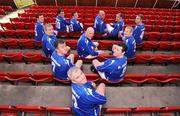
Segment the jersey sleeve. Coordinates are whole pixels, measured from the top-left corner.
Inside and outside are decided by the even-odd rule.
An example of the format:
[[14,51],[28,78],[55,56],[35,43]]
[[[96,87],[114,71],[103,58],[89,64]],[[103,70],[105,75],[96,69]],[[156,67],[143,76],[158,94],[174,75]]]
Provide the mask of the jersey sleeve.
[[92,47],[95,47],[91,45],[93,44],[91,43],[87,40],[85,40],[85,42],[84,40],[82,44],[83,46],[81,47],[85,49],[85,51],[94,56],[98,55],[99,53],[95,51]]
[[114,63],[114,61],[110,59],[109,59],[105,61],[103,65],[99,66],[96,68],[98,71],[105,72],[111,72],[113,63]]
[[87,89],[89,94],[89,96],[88,94],[86,98],[87,102],[88,102],[92,104],[100,105],[101,104],[105,104],[107,100],[106,101],[106,97],[101,95],[98,93],[93,89]]
[[47,49],[52,52],[56,49],[54,47],[52,41],[52,40],[48,38],[47,42],[46,43]]

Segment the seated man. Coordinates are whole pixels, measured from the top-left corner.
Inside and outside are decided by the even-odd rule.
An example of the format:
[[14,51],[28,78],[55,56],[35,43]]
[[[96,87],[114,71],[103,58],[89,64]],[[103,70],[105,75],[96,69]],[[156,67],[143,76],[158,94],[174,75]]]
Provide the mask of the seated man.
[[103,83],[101,83],[96,87],[95,83],[91,82],[88,82],[85,75],[84,74],[80,69],[76,67],[71,67],[68,72],[68,76],[70,79],[72,83],[71,85],[72,93],[72,111],[74,115],[75,116],[100,116],[101,110],[102,105],[106,103],[105,90],[105,84]]
[[114,82],[118,82],[123,79],[123,78],[125,74],[127,62],[127,59],[124,55],[126,51],[126,49],[127,49],[125,44],[124,43],[120,43],[117,45],[113,45],[112,49],[114,58],[111,58],[103,62],[100,62],[96,59],[92,61],[94,62],[92,62],[94,66],[98,72],[101,77],[101,78]]
[[70,22],[66,21],[66,19],[64,17],[64,11],[61,9],[59,9],[57,13],[58,15],[56,18],[56,31],[61,32],[69,32],[69,28]]
[[94,28],[95,32],[104,33],[106,32],[106,25],[104,21],[105,17],[105,12],[101,10],[100,9],[98,16],[96,16],[94,24]]
[[69,49],[68,46],[66,46],[65,42],[63,40],[59,40],[55,43],[54,47],[55,45],[55,51],[53,52],[51,57],[52,71],[55,77],[59,78],[57,79],[65,80],[69,80],[68,75],[67,77],[67,72],[70,68],[76,65],[76,66],[80,68],[82,64],[82,60],[78,60],[75,65],[73,64],[74,62],[74,56],[75,55],[71,54],[67,57],[66,58],[65,53],[66,55]]
[[54,30],[52,25],[48,23],[46,24],[45,25],[45,30],[44,28],[45,33],[42,39],[42,49],[46,56],[46,57],[50,57],[55,49],[54,46],[54,44],[57,40],[56,36],[54,34]]
[[92,58],[97,57],[100,53],[104,53],[101,51],[96,50],[98,45],[100,44],[97,42],[92,42],[91,39],[93,38],[94,34],[94,29],[92,27],[88,27],[86,31],[83,35],[81,35],[78,41],[77,48],[78,55],[85,58]]
[[72,28],[71,26],[71,31],[73,31],[78,32],[76,31],[82,32],[83,31],[83,27],[82,23],[81,23],[77,20],[78,18],[78,13],[77,12],[73,12],[72,15],[71,23],[70,21]]
[[134,37],[132,36],[133,30],[134,29],[130,26],[127,26],[124,31],[124,34],[123,41],[126,45],[127,46],[127,50],[125,56],[129,59],[134,58],[135,57],[136,49],[136,43]]
[[35,28],[35,39],[36,41],[40,41],[41,43],[42,39],[42,38],[44,34],[44,23],[43,25],[44,21],[44,17],[43,14],[40,13],[36,15],[37,23],[36,21]]
[[[116,23],[110,25],[111,24],[107,24],[108,36],[111,37],[118,37],[116,38],[122,37],[123,30],[124,24],[124,22],[122,18],[122,14],[121,13],[117,13],[119,14],[116,14]],[[114,26],[114,28],[111,26],[112,25]]]
[[137,14],[135,21],[136,25],[134,29],[133,36],[135,38],[136,44],[142,44],[143,41],[142,41],[144,34],[145,27],[143,23],[142,24],[143,16],[144,15],[140,14],[138,16]]

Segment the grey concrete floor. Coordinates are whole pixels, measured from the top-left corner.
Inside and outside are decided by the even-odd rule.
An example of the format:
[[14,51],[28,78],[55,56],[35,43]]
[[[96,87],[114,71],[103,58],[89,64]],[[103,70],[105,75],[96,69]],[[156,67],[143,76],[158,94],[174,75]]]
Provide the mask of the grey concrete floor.
[[[126,107],[124,108],[131,107],[135,107],[139,106],[146,107],[160,107],[165,106],[180,105],[180,87],[107,87],[106,94],[108,100],[105,106],[103,107]],[[0,85],[0,104],[3,105],[32,105],[51,106],[55,106],[70,107],[71,105],[71,91],[70,87],[64,86],[22,86],[4,85]]]

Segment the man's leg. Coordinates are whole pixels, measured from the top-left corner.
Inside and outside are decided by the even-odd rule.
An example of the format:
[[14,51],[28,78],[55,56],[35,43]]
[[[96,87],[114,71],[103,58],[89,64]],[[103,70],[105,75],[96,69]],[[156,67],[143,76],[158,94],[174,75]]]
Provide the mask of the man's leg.
[[76,67],[81,68],[83,61],[82,60],[78,60],[75,64]]
[[111,32],[114,28],[109,24],[106,25],[108,33],[112,33]]
[[66,58],[70,59],[72,64],[74,64],[74,54],[71,54]]

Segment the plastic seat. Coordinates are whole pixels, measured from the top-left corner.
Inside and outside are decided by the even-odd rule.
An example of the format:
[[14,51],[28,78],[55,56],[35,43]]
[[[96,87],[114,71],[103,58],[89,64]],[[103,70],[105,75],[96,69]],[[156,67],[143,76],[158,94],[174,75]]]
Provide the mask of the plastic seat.
[[161,37],[161,36],[160,32],[149,32],[148,42],[149,41],[158,41]]
[[163,32],[174,32],[174,26],[170,25],[167,25],[163,26],[163,30],[162,28]]
[[163,25],[155,25],[152,27],[152,31],[157,32],[162,32],[163,27],[161,26]]
[[175,33],[173,34],[174,38],[174,41],[180,41],[180,33]]
[[156,50],[158,47],[158,42],[154,41],[145,41],[142,48],[144,50]]
[[[31,21],[32,22],[29,18],[30,17],[21,17],[22,22],[27,23],[31,23],[32,25]],[[34,24],[33,23],[33,25],[34,25]]]
[[34,43],[35,45],[35,40],[29,39],[20,39],[19,42],[18,42],[21,49],[27,48],[30,49],[34,49],[35,48]]
[[159,45],[157,50],[171,50],[171,49],[173,46],[172,42],[159,42]]
[[2,36],[6,38],[16,38],[15,30],[3,30],[5,31],[1,31]]
[[46,111],[47,110],[50,114],[72,114],[71,108],[69,107],[47,107]]
[[180,42],[173,42],[172,44],[173,46],[171,50],[176,50],[174,51],[179,50],[180,50]]
[[146,32],[151,32],[152,29],[152,25],[145,25],[145,28]]
[[152,114],[160,111],[160,108],[158,107],[137,107],[132,110],[132,114],[139,114],[143,115],[141,114],[146,115],[144,114],[154,115]]
[[33,73],[32,77],[30,79],[35,82],[52,82],[54,77],[51,73],[41,72],[35,72],[37,73]]
[[152,63],[163,64],[167,64],[171,63],[171,62],[173,58],[174,57],[172,57],[168,55],[159,54],[155,54],[154,57],[154,62]]
[[33,30],[28,30],[28,34],[30,38],[34,38],[35,36],[35,31]]
[[136,63],[139,64],[147,64],[147,63],[151,64],[153,62],[154,58],[152,55],[148,54],[139,54],[137,55],[136,56]]
[[22,82],[26,82],[30,81],[29,78],[30,76],[31,78],[31,75],[25,72],[10,72],[12,73],[8,73],[8,75],[11,80],[11,81]]
[[13,23],[17,22],[21,22],[21,20],[18,16],[17,18],[10,18],[10,21]]
[[164,25],[165,23],[165,21],[163,20],[158,19],[157,21],[156,19],[156,25]]
[[43,107],[39,106],[16,106],[16,109],[22,112],[27,113],[32,113],[38,115],[45,115],[46,111],[47,110]]
[[77,50],[77,40],[66,40],[66,45],[70,47],[70,48],[75,50],[76,48]]
[[42,60],[41,53],[33,52],[28,52],[23,54],[23,58],[25,63],[29,63],[34,62],[35,63],[39,62],[39,64]]
[[171,63],[175,64],[179,64],[180,62],[180,56],[178,55],[172,55],[172,57],[171,55],[172,59]]
[[164,32],[162,33],[161,34],[161,39],[159,40],[164,41],[169,41],[173,40],[173,34],[168,32]]
[[19,29],[25,29],[24,23],[22,22],[17,22],[13,23],[14,27],[16,30]]
[[178,25],[179,26],[174,26],[174,32],[180,32],[180,26]]
[[169,21],[167,20],[165,24],[168,25],[174,26],[175,24],[175,22],[173,21]]
[[26,38],[30,38],[29,37],[28,33],[29,34],[28,30],[16,30],[16,35],[18,38],[22,38],[22,39]]
[[13,30],[14,28],[14,26],[10,23],[0,23],[4,30],[8,30],[6,29]]
[[137,84],[141,84],[145,82],[146,82],[146,76],[143,74],[127,74],[126,76],[125,74],[124,81],[126,83],[130,83]]
[[87,78],[88,81],[97,82],[97,81],[102,79],[101,78],[99,75],[95,74],[85,74]]
[[7,115],[8,112],[9,116],[13,115],[11,116],[17,116],[17,111],[16,107],[12,106],[4,105],[0,105],[0,108],[1,116],[5,115],[3,116]]
[[178,106],[169,106],[167,107],[162,107],[160,111],[159,115],[166,116],[171,116],[178,115],[177,111],[178,113],[180,111],[180,107]]
[[70,32],[69,35],[70,37],[79,38],[80,37],[82,33],[80,32]]
[[22,53],[20,52],[6,52],[8,53],[4,53],[3,57],[4,61],[7,61],[8,63],[17,62],[22,62],[23,60]]
[[58,36],[57,34],[58,37],[63,37],[64,38],[69,36],[70,35],[66,32],[58,32]]
[[129,108],[105,108],[104,111],[105,114],[126,114],[131,113],[132,110]]
[[7,48],[19,48],[18,44],[18,40],[17,39],[13,39],[7,38],[9,39],[4,39],[3,43],[6,49]]

